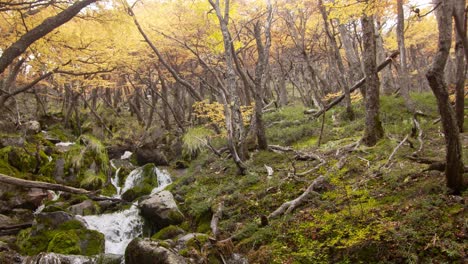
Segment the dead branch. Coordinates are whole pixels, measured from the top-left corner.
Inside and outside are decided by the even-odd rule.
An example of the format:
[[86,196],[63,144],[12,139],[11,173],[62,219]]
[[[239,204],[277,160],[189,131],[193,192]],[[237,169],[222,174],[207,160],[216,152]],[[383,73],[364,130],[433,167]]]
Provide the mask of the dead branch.
[[388,168],[390,164],[391,161],[398,150],[408,139],[409,135],[408,133],[403,140],[394,148],[386,163],[380,166],[378,170],[379,170],[384,167]]
[[0,226],[0,236],[13,235],[17,234],[17,233],[23,229],[28,228],[32,226],[32,222],[29,222],[25,223],[17,224],[5,226]]
[[218,240],[219,234],[218,223],[222,216],[224,206],[224,202],[222,200],[218,205],[216,210],[212,217],[210,225],[213,235],[214,236],[216,240]]
[[327,181],[325,177],[323,176],[319,176],[319,177],[315,179],[303,193],[298,197],[290,201],[288,201],[284,203],[277,209],[268,216],[269,219],[271,219],[279,216],[283,214],[288,214],[303,203],[311,194],[317,195],[319,196],[320,194],[314,190],[318,189],[324,185]]
[[[307,114],[312,114],[313,112],[313,117],[316,118],[318,117],[327,111],[332,108],[343,100],[345,96],[344,94],[343,94],[338,97],[334,99],[334,100],[319,111],[315,112],[306,110],[304,113]],[[381,71],[383,69],[389,64],[393,61],[393,59],[400,53],[397,51],[395,51],[380,64],[377,68],[377,72]],[[349,87],[349,92],[351,93],[362,86],[365,82],[366,81],[366,77],[364,77],[355,84],[350,88]]]
[[[441,161],[424,158],[418,157],[408,156],[407,158],[415,162],[423,164],[427,164],[430,166],[422,171],[425,171],[423,172],[434,170],[444,172],[445,170],[446,163]],[[467,173],[468,171],[468,166],[464,166],[464,173]]]
[[418,150],[417,150],[411,154],[414,156],[416,156],[422,151],[423,147],[423,142],[422,138],[423,134],[423,131],[417,119],[417,115],[415,114],[413,118],[413,122],[414,128],[415,129],[418,131],[418,135],[417,138],[420,144]]

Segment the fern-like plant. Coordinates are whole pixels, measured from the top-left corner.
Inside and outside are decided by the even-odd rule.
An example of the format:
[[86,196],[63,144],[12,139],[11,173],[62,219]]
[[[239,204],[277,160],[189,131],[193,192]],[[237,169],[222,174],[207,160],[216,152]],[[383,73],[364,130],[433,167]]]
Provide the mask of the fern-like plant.
[[213,131],[207,128],[202,126],[198,126],[198,127],[189,128],[184,135],[182,139],[183,143],[183,150],[186,154],[191,155],[198,153],[203,148],[207,146],[209,138],[214,135]]

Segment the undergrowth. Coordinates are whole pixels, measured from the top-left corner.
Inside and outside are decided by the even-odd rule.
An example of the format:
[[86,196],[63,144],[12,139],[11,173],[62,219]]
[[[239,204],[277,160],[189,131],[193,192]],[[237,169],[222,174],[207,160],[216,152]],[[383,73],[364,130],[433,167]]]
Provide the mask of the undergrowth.
[[[404,137],[412,132],[412,115],[405,110],[402,98],[381,97],[381,117],[386,136],[374,147],[360,146],[348,156],[337,155],[337,150],[360,139],[364,125],[364,110],[360,103],[355,104],[356,120],[350,121],[342,118],[343,109],[338,107],[326,113],[321,145],[317,146],[322,119],[314,120],[303,114],[304,107],[290,106],[264,115],[269,143],[286,146],[292,146],[297,150],[314,152],[322,156],[328,163],[303,176],[293,176],[293,172],[301,172],[315,166],[317,162],[295,160],[293,153],[276,153],[268,151],[256,151],[247,162],[249,172],[243,176],[237,175],[235,166],[229,157],[218,158],[205,150],[191,162],[186,174],[175,182],[170,191],[185,198],[181,208],[189,218],[188,230],[210,233],[209,222],[216,205],[224,201],[223,216],[219,223],[222,238],[231,238],[236,246],[235,250],[247,255],[251,263],[462,263],[466,260],[467,236],[466,203],[467,191],[460,197],[448,195],[442,173],[425,170],[428,166],[416,163],[406,158],[419,148],[419,142],[413,137],[409,137],[412,145],[404,144],[389,162],[388,158],[394,149]],[[424,144],[421,156],[443,161],[444,140],[440,133],[440,124],[434,124],[433,120],[438,116],[433,94],[412,94],[418,108],[425,116],[417,117],[422,127]],[[261,221],[283,203],[299,196],[319,174],[328,178],[332,188],[309,201],[291,213],[269,221],[268,225],[263,226]],[[268,175],[266,166],[273,168],[273,175]],[[468,163],[466,154],[463,162]]]

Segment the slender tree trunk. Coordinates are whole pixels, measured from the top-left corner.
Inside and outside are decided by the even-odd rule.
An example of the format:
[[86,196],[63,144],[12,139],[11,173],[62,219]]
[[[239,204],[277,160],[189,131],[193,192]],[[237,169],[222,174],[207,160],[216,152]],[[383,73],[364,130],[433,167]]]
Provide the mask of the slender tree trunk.
[[368,146],[372,146],[376,144],[378,140],[382,138],[384,134],[383,128],[379,116],[379,81],[377,73],[376,60],[376,50],[375,29],[373,17],[364,15],[361,19],[363,34],[363,57],[364,69],[366,77],[366,81],[364,85],[366,91],[365,104],[366,113],[365,124],[366,124],[363,139],[364,144]]
[[336,79],[343,90],[345,97],[344,101],[347,115],[348,119],[354,120],[354,113],[352,109],[350,93],[348,87],[348,82],[346,79],[346,74],[342,58],[340,54],[339,48],[333,33],[330,29],[328,20],[328,16],[324,5],[322,0],[319,0],[319,7],[324,23],[326,33],[330,42],[331,47],[334,61],[338,69],[339,73]]
[[240,99],[237,93],[236,80],[236,74],[233,61],[232,39],[231,39],[228,27],[229,19],[229,0],[226,0],[224,4],[225,7],[223,16],[219,1],[208,0],[215,11],[218,19],[223,38],[225,63],[226,63],[225,82],[226,80],[227,93],[223,94],[222,97],[224,105],[224,110],[228,141],[228,146],[234,161],[239,170],[239,174],[245,174],[246,167],[243,162],[247,157],[246,147],[243,141],[244,133],[244,129],[243,120],[240,109]]
[[404,19],[403,4],[403,0],[397,0],[397,36],[398,46],[400,53],[400,91],[402,96],[405,103],[406,108],[411,112],[415,113],[415,108],[414,103],[411,98],[409,92],[410,86],[407,65],[407,60],[405,43],[404,38]]
[[[395,86],[391,69],[390,67],[387,67],[383,69],[382,70],[379,74],[381,78],[381,83],[380,88],[382,92],[383,93],[387,95],[392,94],[395,90]],[[382,63],[387,58],[385,48],[384,50],[383,40],[380,32],[379,32],[381,27],[380,22],[381,21],[377,21],[376,26],[376,30],[378,31],[376,39],[377,56],[377,60],[378,64]]]
[[[350,83],[347,84],[351,85],[357,82],[364,77],[359,58],[353,45],[353,42],[347,28],[344,24],[340,24],[338,28],[340,33],[341,39],[342,44],[344,48],[350,71]],[[360,90],[362,94],[365,95],[365,90],[364,88]]]
[[461,35],[457,29],[455,50],[456,56],[456,86],[455,91],[456,95],[455,100],[455,109],[457,121],[457,124],[461,133],[463,132],[464,118],[464,89],[465,85],[466,65],[465,56],[466,58],[464,43],[466,40],[466,13],[464,12],[464,8],[466,4],[466,0],[456,0],[453,11],[455,20],[457,25],[461,25],[462,29],[462,33]]
[[445,170],[447,185],[454,193],[459,194],[464,189],[463,176],[463,172],[464,168],[463,164],[462,153],[459,131],[454,111],[450,103],[449,96],[446,83],[444,79],[444,71],[450,51],[452,36],[452,22],[453,0],[435,0],[433,4],[440,4],[436,11],[436,15],[438,23],[439,32],[438,47],[438,51],[434,59],[430,69],[426,75],[430,86],[437,100],[440,115],[446,143],[446,163]]

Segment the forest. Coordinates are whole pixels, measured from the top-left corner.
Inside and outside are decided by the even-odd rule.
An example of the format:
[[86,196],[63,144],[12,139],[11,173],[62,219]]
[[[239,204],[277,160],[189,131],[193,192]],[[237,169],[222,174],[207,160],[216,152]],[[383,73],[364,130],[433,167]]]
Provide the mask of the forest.
[[466,263],[468,259],[468,125],[465,121],[468,98],[467,68],[468,52],[466,0],[44,0],[0,0],[0,264],[199,264],[416,263]]

